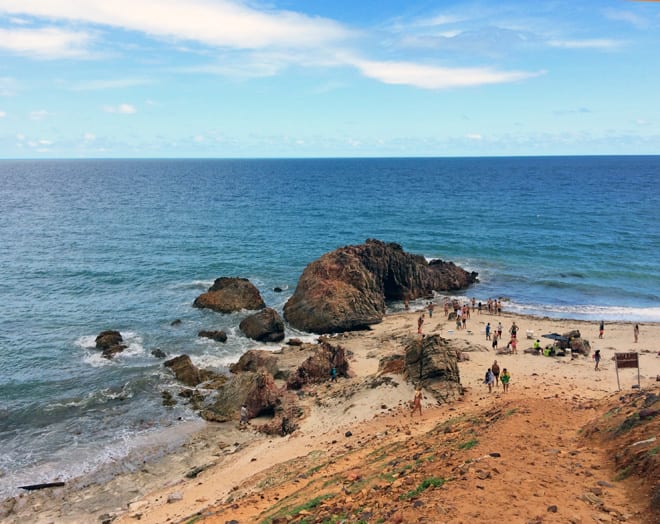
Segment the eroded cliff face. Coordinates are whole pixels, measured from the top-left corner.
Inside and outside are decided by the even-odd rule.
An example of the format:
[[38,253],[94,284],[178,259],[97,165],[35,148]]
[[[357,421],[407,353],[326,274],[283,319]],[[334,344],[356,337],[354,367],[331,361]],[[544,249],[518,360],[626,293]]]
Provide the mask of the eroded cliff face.
[[404,252],[399,244],[370,239],[363,244],[343,247],[324,255],[307,266],[300,278],[294,294],[284,306],[284,318],[295,328],[317,333],[331,333],[361,329],[381,321],[385,313],[386,300],[413,299],[432,296],[433,291],[443,291],[464,289],[477,280],[477,274],[468,272],[452,263],[439,260],[428,263],[424,257]]

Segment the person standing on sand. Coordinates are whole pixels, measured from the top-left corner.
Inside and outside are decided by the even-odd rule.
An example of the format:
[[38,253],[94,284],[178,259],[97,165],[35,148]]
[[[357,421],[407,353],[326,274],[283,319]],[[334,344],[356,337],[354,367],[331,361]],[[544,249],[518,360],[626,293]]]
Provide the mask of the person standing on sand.
[[634,342],[636,343],[638,342],[639,334],[639,324],[635,324],[634,329]]
[[490,332],[491,334],[491,327],[489,322],[488,322],[485,328],[486,341],[491,339]]
[[422,402],[422,392],[421,385],[417,385],[415,391],[413,401],[413,405],[411,413],[411,418],[417,410],[420,416],[422,415],[421,400]]
[[500,369],[499,365],[498,365],[496,360],[495,360],[491,368],[493,374],[495,378],[495,385],[499,387]]
[[510,342],[511,352],[513,354],[517,354],[517,340],[514,336],[514,338],[511,338]]
[[503,391],[504,393],[508,392],[509,383],[511,378],[509,373],[506,368],[504,368],[501,376],[500,379],[503,386]]
[[601,359],[600,350],[596,350],[594,354],[595,368],[594,368],[597,372],[599,369],[599,363]]
[[599,339],[602,339],[604,334],[604,321],[602,320],[600,321],[599,330]]
[[432,316],[435,305],[433,302],[429,302],[428,306],[427,307],[429,314],[429,318],[432,318]]
[[495,352],[497,350],[498,344],[498,336],[496,331],[492,336],[492,348]]
[[502,322],[498,322],[497,333],[498,338],[500,338],[502,337],[503,327],[501,323]]
[[422,329],[424,322],[425,316],[423,312],[419,317],[418,320],[418,334],[422,334]]
[[490,367],[485,374],[484,383],[488,385],[489,393],[493,392],[492,391],[492,388],[495,380],[494,375]]
[[240,427],[244,427],[249,423],[248,418],[248,412],[247,408],[245,404],[243,404],[240,409],[240,420],[239,425]]

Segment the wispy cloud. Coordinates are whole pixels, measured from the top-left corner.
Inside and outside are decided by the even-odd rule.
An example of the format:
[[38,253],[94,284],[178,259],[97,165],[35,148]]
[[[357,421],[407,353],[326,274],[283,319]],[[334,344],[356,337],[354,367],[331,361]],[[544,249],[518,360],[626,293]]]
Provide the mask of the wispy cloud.
[[134,114],[138,111],[133,105],[124,103],[117,105],[107,105],[103,107],[104,112],[109,113],[123,114],[126,115],[130,114]]
[[254,49],[272,46],[319,46],[348,37],[349,30],[331,19],[308,16],[294,12],[279,10],[259,11],[242,3],[225,0],[210,2],[203,0],[142,0],[138,2],[131,0],[74,0],[66,2],[59,0],[0,0],[0,12],[91,23],[143,32],[151,35],[200,42],[210,45],[247,49]]
[[487,68],[450,68],[425,65],[409,62],[374,61],[355,59],[351,63],[360,70],[366,76],[390,84],[408,85],[426,89],[441,89],[513,82],[522,80],[544,74],[542,71],[534,73],[515,71],[498,71]]
[[621,48],[625,43],[619,40],[605,39],[584,39],[582,40],[549,40],[548,44],[552,47],[571,49],[603,49],[605,50]]
[[0,111],[0,118],[3,118],[7,116],[7,113],[4,111]]
[[86,81],[72,86],[70,89],[75,91],[113,90],[118,89],[129,88],[137,86],[150,84],[151,80],[144,78],[124,78],[120,79],[116,79],[94,80]]
[[92,38],[87,32],[76,32],[53,28],[42,28],[40,29],[0,29],[0,48],[15,53],[43,59],[72,58],[78,58],[88,56],[86,48]]
[[37,121],[43,120],[48,117],[53,115],[52,114],[45,110],[34,110],[29,113],[29,116],[30,120]]
[[635,27],[641,29],[646,29],[649,25],[649,20],[643,17],[629,11],[620,10],[616,9],[607,9],[603,11],[605,17],[611,20],[624,22],[630,24]]

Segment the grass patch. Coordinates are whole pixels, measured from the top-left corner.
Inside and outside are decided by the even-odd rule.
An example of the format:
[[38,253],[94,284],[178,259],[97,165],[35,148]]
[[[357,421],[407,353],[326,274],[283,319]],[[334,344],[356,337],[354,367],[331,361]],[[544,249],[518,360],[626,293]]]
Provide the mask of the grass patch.
[[315,508],[320,505],[323,501],[334,497],[336,495],[332,493],[327,494],[318,496],[298,506],[296,506],[291,509],[285,508],[276,514],[269,518],[265,520],[262,524],[270,524],[275,517],[283,517],[287,516],[294,517],[298,516],[302,511],[308,511]]
[[614,478],[615,481],[621,481],[627,478],[631,475],[633,469],[633,465],[631,464],[619,471]]
[[503,415],[506,417],[510,416],[514,414],[518,411],[517,408],[514,408],[509,410]]
[[656,446],[648,451],[648,455],[650,456],[654,456],[660,453],[660,446]]
[[437,487],[442,486],[446,481],[442,478],[432,477],[427,479],[426,479],[416,488],[401,496],[399,500],[408,500],[418,496],[421,493],[430,487]]
[[477,445],[479,440],[475,439],[471,439],[471,440],[465,442],[459,445],[458,448],[462,450],[467,450],[471,449]]

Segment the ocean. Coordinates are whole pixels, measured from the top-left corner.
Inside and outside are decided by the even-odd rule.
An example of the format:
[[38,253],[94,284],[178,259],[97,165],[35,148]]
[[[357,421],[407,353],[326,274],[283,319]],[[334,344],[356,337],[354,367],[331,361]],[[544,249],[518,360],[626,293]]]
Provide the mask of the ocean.
[[[223,370],[249,348],[266,347],[242,337],[237,326],[246,313],[224,315],[192,307],[193,300],[221,276],[246,277],[259,288],[267,304],[281,312],[305,266],[326,252],[371,238],[398,243],[408,252],[451,261],[480,274],[480,282],[461,295],[481,300],[501,296],[508,311],[563,318],[660,322],[660,156],[611,157],[235,160],[86,160],[0,161],[0,451],[0,498],[15,494],[19,485],[70,479],[88,473],[110,474],[135,467],[134,458],[158,454],[201,425],[197,416],[184,406],[163,407],[160,393],[178,388],[152,350],[159,348],[170,356],[188,353],[197,365]],[[106,329],[119,329],[130,347],[112,361],[103,360],[93,346],[96,335]],[[226,345],[196,336],[200,329],[222,329],[230,335]],[[315,337],[287,328],[287,336]],[[398,311],[403,305],[394,303],[389,310]]]

